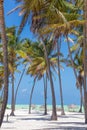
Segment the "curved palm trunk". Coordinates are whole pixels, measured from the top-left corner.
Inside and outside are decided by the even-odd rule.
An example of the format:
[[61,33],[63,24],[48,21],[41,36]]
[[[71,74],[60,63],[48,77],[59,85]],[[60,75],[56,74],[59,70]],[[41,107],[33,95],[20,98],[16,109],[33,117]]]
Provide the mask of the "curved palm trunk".
[[53,82],[50,68],[50,65],[47,53],[46,47],[44,43],[42,42],[44,49],[45,56],[47,64],[47,66],[48,70],[47,68],[48,71],[50,82],[51,91],[52,95],[52,114],[51,119],[53,120],[57,120],[56,106],[56,102],[55,95]]
[[65,115],[63,102],[63,98],[62,87],[61,77],[60,68],[60,56],[59,58],[60,51],[59,44],[57,42],[57,46],[58,58],[58,72],[59,76],[58,74],[59,80],[60,92],[61,105],[61,110],[62,108],[61,115]]
[[33,86],[31,90],[30,96],[29,107],[29,115],[31,112],[31,107],[32,97],[35,85],[36,80],[36,76],[33,83]]
[[43,75],[44,88],[44,107],[45,105],[44,115],[47,115],[47,78],[46,76],[46,81],[45,83],[45,79]]
[[83,102],[82,95],[82,89],[81,91],[82,88],[79,82],[77,74],[75,69],[73,60],[72,55],[70,49],[70,47],[68,37],[66,37],[67,39],[67,43],[69,52],[70,60],[71,58],[71,63],[73,68],[74,74],[80,88],[80,108],[79,112],[82,111],[82,100]]
[[71,62],[73,69],[75,77],[80,87],[80,83],[79,83],[77,74],[75,69],[73,60],[72,55],[70,50],[70,46],[69,42],[68,37],[66,37],[67,41],[68,51],[69,49],[69,54],[71,61]]
[[85,20],[84,27],[84,34],[83,32],[84,36],[84,103],[85,117],[85,122],[87,125],[87,0],[84,0],[84,17],[86,21]]
[[12,73],[12,96],[11,107],[11,111],[10,116],[14,116],[14,75]]
[[16,89],[14,100],[14,111],[15,109],[16,102],[18,90],[23,77],[24,73],[26,69],[26,65],[25,64],[25,68],[24,68],[20,78]]
[[4,70],[4,93],[2,105],[0,115],[0,127],[1,127],[4,115],[7,103],[8,97],[8,61],[7,56],[8,58],[7,45],[7,40],[5,30],[5,26],[4,15],[3,2],[5,1],[1,0],[0,1],[0,22],[1,36],[2,41],[3,45],[3,54],[4,52],[3,56]]

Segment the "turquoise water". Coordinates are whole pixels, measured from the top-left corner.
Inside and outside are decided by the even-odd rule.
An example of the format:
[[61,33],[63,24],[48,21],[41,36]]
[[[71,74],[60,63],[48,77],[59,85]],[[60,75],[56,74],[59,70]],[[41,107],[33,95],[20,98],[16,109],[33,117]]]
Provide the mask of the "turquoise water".
[[[74,111],[78,112],[79,110],[79,106],[77,104],[76,107],[71,109],[66,105],[64,105],[64,110],[67,111]],[[39,110],[44,110],[44,109],[43,105],[34,105],[33,104],[32,109]],[[22,105],[16,105],[16,109],[29,109],[29,105],[24,105],[20,104]],[[47,105],[47,109],[50,110],[52,109],[52,105]],[[7,108],[10,109],[11,107],[11,105],[7,105]],[[59,105],[57,105],[57,108],[61,109],[61,106]]]

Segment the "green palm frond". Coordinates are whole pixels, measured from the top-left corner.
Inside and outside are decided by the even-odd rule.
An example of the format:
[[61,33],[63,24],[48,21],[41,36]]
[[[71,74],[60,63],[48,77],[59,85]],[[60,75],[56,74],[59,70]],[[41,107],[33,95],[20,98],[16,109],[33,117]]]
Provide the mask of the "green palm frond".
[[72,53],[73,52],[77,50],[80,45],[78,44],[80,43],[78,43],[74,44],[70,49]]

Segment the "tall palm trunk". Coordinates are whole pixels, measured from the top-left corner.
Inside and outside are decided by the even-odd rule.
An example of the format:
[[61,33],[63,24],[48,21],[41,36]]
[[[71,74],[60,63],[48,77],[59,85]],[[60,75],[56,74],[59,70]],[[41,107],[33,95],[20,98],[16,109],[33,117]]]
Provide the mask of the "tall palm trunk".
[[76,80],[77,81],[79,86],[80,86],[80,84],[78,80],[78,78],[75,67],[74,68],[74,64],[72,56],[70,49],[70,44],[67,36],[66,35],[68,49],[70,58],[71,60],[71,62],[73,69]]
[[3,56],[4,70],[4,93],[2,105],[0,115],[0,127],[1,127],[4,115],[7,103],[8,97],[8,61],[7,56],[8,58],[7,45],[7,40],[5,30],[5,26],[4,15],[3,2],[5,1],[1,0],[0,1],[0,24],[1,36],[3,47]]
[[60,51],[59,44],[57,42],[57,46],[58,58],[58,74],[59,80],[60,92],[61,104],[62,112],[61,110],[61,115],[65,115],[63,102],[63,98],[62,87],[61,77],[60,68],[60,55],[59,57]]
[[50,68],[50,65],[47,52],[46,47],[43,41],[42,42],[44,49],[45,56],[47,64],[47,68],[49,76],[50,82],[51,91],[52,95],[52,114],[51,119],[53,120],[57,120],[56,106],[56,102],[54,88],[53,81]]
[[44,107],[45,105],[44,115],[47,115],[47,75],[45,80],[44,76],[43,75],[44,88]]
[[32,97],[35,85],[36,80],[36,76],[34,79],[33,86],[31,90],[30,96],[29,107],[29,115],[31,112],[31,107]]
[[84,16],[85,20],[84,27],[84,34],[83,32],[84,36],[84,103],[85,117],[85,122],[87,125],[87,0],[84,0]]
[[11,101],[12,99],[11,104],[11,114],[9,115],[14,116],[14,74],[12,74],[12,82],[11,80],[12,84],[12,98]]
[[26,64],[23,70],[20,78],[16,89],[14,100],[14,111],[15,109],[16,102],[18,90],[21,82],[26,69]]
[[[69,42],[68,37],[66,37],[67,41],[68,51],[69,49],[69,54],[71,61],[71,62],[73,69],[76,80],[77,84],[78,83],[80,90],[80,101],[81,105],[80,103],[80,107],[82,110],[82,89],[81,91],[82,88],[78,79],[78,78],[75,67],[74,68],[74,64],[72,56],[70,49],[70,45]],[[79,109],[79,111],[80,111],[80,110]]]

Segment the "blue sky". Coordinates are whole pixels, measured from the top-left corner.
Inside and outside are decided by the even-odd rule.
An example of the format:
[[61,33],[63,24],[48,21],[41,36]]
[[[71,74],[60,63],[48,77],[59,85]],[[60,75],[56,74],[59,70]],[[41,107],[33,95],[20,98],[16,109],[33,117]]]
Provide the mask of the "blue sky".
[[[73,73],[73,70],[70,68],[66,68],[64,65],[64,71],[61,71],[62,81],[63,92],[64,104],[70,104],[74,103],[75,104],[79,104],[80,101],[79,90],[76,89],[75,82],[75,77]],[[22,81],[20,85],[20,88],[18,92],[17,101],[18,104],[28,104],[29,102],[29,97],[30,91],[32,87],[33,82],[33,78],[29,77],[31,76],[26,76],[26,74],[25,74]],[[5,8],[5,18],[6,26],[9,27],[16,25],[14,26],[19,26],[21,19],[22,18],[18,16],[18,12],[16,12],[8,16],[7,15],[8,12],[15,7],[16,7],[15,2],[15,0],[5,0],[4,6]],[[44,104],[43,86],[43,81],[41,80],[36,83],[35,89],[32,101],[32,103],[37,104]],[[58,78],[54,79],[55,92],[56,96],[56,103],[59,104],[60,104],[60,100],[59,85]],[[34,40],[35,38],[35,36],[30,32],[28,24],[23,31],[21,35],[22,39],[23,37],[27,37]],[[50,85],[48,82],[48,93],[47,100],[48,104],[51,104],[51,98]],[[15,75],[15,89],[17,86],[18,82],[21,75],[20,73]],[[67,54],[67,46],[65,42],[63,42],[63,46],[61,50],[66,54]],[[11,103],[11,85],[9,88],[9,101],[7,102]],[[21,67],[19,69],[23,70],[22,64]],[[56,77],[57,77],[56,73],[55,76]]]

